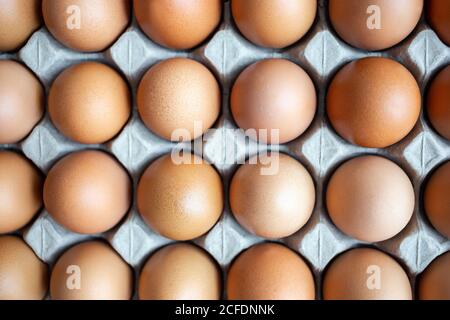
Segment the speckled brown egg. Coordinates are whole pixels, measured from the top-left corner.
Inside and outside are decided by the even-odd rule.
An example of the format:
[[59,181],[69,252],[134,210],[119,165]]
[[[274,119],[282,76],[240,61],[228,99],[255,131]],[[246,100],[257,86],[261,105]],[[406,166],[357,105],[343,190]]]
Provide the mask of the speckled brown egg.
[[86,52],[96,52],[105,50],[113,44],[124,31],[129,23],[130,17],[130,0],[43,0],[42,5],[44,21],[47,28],[54,37],[65,46],[74,50]]
[[220,22],[222,15],[223,0],[192,0],[188,1],[170,0],[146,1],[148,0],[134,0],[134,9],[137,21],[142,30],[150,39],[159,44],[166,47],[179,50],[190,49],[199,45],[206,40],[211,33],[216,29]]
[[313,180],[307,170],[296,160],[284,154],[273,153],[255,156],[238,169],[231,182],[230,191],[230,204],[233,214],[241,225],[251,232],[259,236],[273,239],[286,237],[293,234],[306,224],[312,213],[315,203],[315,189]]
[[228,273],[227,284],[228,300],[315,300],[315,285],[313,276],[308,266],[301,257],[291,250],[279,244],[269,243],[265,243],[256,245],[245,251],[233,262]]
[[217,264],[207,252],[193,245],[185,243],[178,243],[163,248],[159,250],[151,256],[145,264],[140,275],[139,282],[139,298],[142,300],[216,300],[220,299],[222,290],[222,284],[221,273]]
[[441,234],[450,239],[450,164],[450,160],[439,167],[432,175],[425,188],[424,199],[425,210],[429,220],[432,224]]
[[312,26],[316,16],[317,8],[317,0],[232,0],[231,4],[233,17],[238,28],[245,37],[252,42],[260,46],[272,48],[283,48],[293,44],[302,38]]
[[28,224],[42,206],[42,197],[43,179],[42,175],[34,165],[24,157],[14,152],[6,151],[0,151],[0,234],[12,232],[17,230]]
[[53,300],[128,300],[132,297],[133,291],[133,272],[130,266],[106,243],[99,241],[91,241],[76,245],[63,253],[56,263],[52,271],[50,285],[50,295]]
[[9,60],[2,60],[0,63],[0,144],[10,144],[19,142],[27,136],[37,124],[43,116],[44,112],[45,99],[43,86],[30,70],[15,61]]
[[384,148],[399,142],[411,132],[419,118],[421,107],[421,93],[415,78],[403,65],[391,59],[376,57],[370,57],[351,62],[339,71],[332,81],[328,91],[327,100],[328,117],[338,134],[349,142],[363,147],[374,148]]
[[118,134],[129,119],[131,111],[131,95],[128,85],[119,73],[107,65],[95,62],[85,62],[68,68],[61,73],[52,84],[49,95],[48,108],[52,122],[62,134],[75,141],[86,144],[95,144],[107,142]]
[[46,295],[48,288],[48,270],[47,265],[40,260],[29,246],[20,238],[13,236],[0,236],[0,300],[42,300]]
[[450,251],[440,256],[433,261],[418,278],[418,298],[421,300],[450,300],[450,278],[448,275],[450,268]]
[[0,52],[14,51],[20,48],[25,43],[35,30],[39,28],[41,24],[41,0],[0,0]]
[[139,86],[137,94],[137,103],[140,116],[149,129],[166,140],[179,141],[189,141],[199,137],[214,124],[219,114],[221,106],[221,93],[220,88],[213,74],[203,65],[193,60],[184,58],[174,58],[159,63],[152,67],[144,76]]
[[383,50],[391,47],[403,41],[414,30],[418,23],[422,14],[424,4],[424,0],[329,0],[329,14],[332,25],[341,38],[352,46],[366,50]]
[[408,276],[400,264],[388,255],[378,250],[370,248],[356,248],[348,251],[340,255],[333,261],[329,265],[325,273],[323,283],[323,298],[326,300],[412,300],[412,291]]
[[450,46],[450,2],[447,0],[428,0],[428,19],[432,27],[436,32],[442,41],[448,46]]
[[176,155],[168,154],[154,161],[146,170],[140,180],[137,190],[137,205],[140,213],[148,225],[163,236],[172,239],[181,241],[194,239],[204,234],[212,228],[221,215],[223,207],[223,189],[220,176],[213,167],[197,156],[185,154],[181,155],[183,159]]
[[327,189],[326,200],[329,215],[336,226],[346,234],[356,239],[368,242],[377,242],[386,240],[395,236],[408,224],[413,213],[415,200],[414,190],[411,181],[404,171],[394,162],[379,156],[361,156],[350,160],[341,165],[332,176]]
[[316,92],[312,80],[304,70],[292,62],[282,59],[269,59],[257,62],[248,67],[240,74],[233,87],[231,95],[231,111],[238,126],[247,131],[247,135],[264,143],[285,143],[293,140],[305,132],[310,125],[315,115],[317,104]]
[[446,139],[450,140],[450,107],[449,103],[450,99],[450,65],[441,70],[432,82],[428,91],[427,102],[427,111],[429,119],[436,131]]
[[44,185],[44,203],[47,210],[56,221],[66,228],[74,232],[85,234],[94,234],[106,231],[115,226],[126,214],[131,204],[131,184],[129,176],[123,167],[112,157],[101,151],[90,150],[72,153],[58,161],[50,171]]

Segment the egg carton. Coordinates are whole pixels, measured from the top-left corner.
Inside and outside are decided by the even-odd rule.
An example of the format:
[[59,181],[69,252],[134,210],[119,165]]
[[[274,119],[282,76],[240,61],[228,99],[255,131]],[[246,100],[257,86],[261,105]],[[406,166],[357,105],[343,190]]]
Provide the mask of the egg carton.
[[[335,73],[348,62],[368,56],[381,56],[393,58],[407,67],[417,79],[423,94],[435,73],[450,62],[450,48],[442,43],[423,17],[414,32],[401,44],[383,52],[367,52],[353,48],[346,44],[334,33],[327,15],[328,0],[319,0],[316,21],[306,36],[294,45],[282,50],[270,50],[254,46],[240,34],[233,21],[229,2],[225,1],[224,17],[220,26],[204,44],[190,51],[172,51],[159,46],[146,37],[137,25],[135,17],[129,27],[109,49],[100,53],[79,53],[66,48],[56,41],[44,27],[34,33],[26,45],[15,54],[0,54],[0,59],[14,59],[23,62],[37,75],[48,91],[52,82],[60,72],[70,66],[86,60],[103,62],[121,71],[130,84],[133,96],[133,113],[125,128],[116,138],[106,144],[86,146],[72,142],[60,134],[50,121],[48,113],[27,138],[21,144],[0,146],[21,151],[45,173],[62,157],[74,151],[90,148],[103,150],[116,157],[129,172],[133,180],[134,189],[147,166],[159,156],[171,152],[177,145],[159,138],[148,130],[140,119],[136,107],[136,90],[142,76],[155,63],[173,57],[190,57],[210,68],[220,82],[223,94],[222,114],[214,126],[215,131],[205,136],[202,148],[203,156],[214,165],[222,177],[226,199],[223,215],[214,227],[205,235],[193,241],[211,254],[222,267],[224,278],[229,265],[238,254],[254,244],[266,241],[247,232],[233,218],[228,201],[228,192],[230,181],[239,164],[250,156],[268,148],[277,149],[294,157],[308,169],[315,182],[317,196],[315,209],[307,225],[293,235],[279,241],[300,254],[308,261],[315,277],[317,297],[321,297],[322,272],[334,257],[350,248],[369,245],[392,255],[404,266],[414,287],[416,276],[423,271],[432,260],[450,249],[450,241],[435,231],[424,214],[422,199],[424,183],[431,172],[443,162],[450,159],[450,142],[440,137],[432,128],[423,113],[414,129],[404,140],[386,149],[367,149],[349,144],[336,134],[327,118],[325,99],[328,86]],[[416,202],[413,217],[405,229],[392,239],[374,244],[360,242],[345,235],[334,226],[327,213],[325,202],[326,186],[331,174],[345,161],[361,154],[372,154],[384,156],[396,162],[407,172],[415,188]],[[318,111],[310,128],[300,137],[286,145],[268,147],[254,142],[246,144],[231,115],[229,101],[231,88],[238,75],[250,64],[265,58],[283,58],[291,60],[306,70],[314,82],[318,93]],[[106,233],[90,236],[75,234],[58,225],[44,209],[32,223],[22,231],[25,240],[41,259],[52,265],[68,247],[88,239],[103,238],[135,269],[136,279],[143,264],[151,253],[172,241],[161,236],[147,226],[138,213],[135,198],[131,210],[118,226]],[[192,148],[190,143],[184,147]]]

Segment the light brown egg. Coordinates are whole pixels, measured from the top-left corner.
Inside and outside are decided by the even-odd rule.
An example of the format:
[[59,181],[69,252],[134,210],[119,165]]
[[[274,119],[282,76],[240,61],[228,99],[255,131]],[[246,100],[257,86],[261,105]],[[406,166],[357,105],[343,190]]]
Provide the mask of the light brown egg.
[[87,144],[95,144],[107,142],[118,134],[129,119],[131,111],[131,95],[128,85],[118,72],[106,65],[95,62],[85,62],[68,68],[61,73],[52,84],[49,95],[48,107],[51,120],[61,133],[74,141]]
[[57,222],[71,231],[84,234],[92,234],[104,232],[115,226],[124,216],[130,207],[131,201],[131,184],[129,176],[123,167],[113,158],[104,152],[91,150],[72,153],[58,161],[48,174],[44,187],[44,203],[47,210]]
[[220,22],[222,15],[223,0],[192,0],[188,1],[170,0],[160,0],[156,1],[140,0],[134,0],[134,10],[139,25],[143,31],[150,39],[159,44],[168,48],[181,50],[190,49],[201,44],[216,29]]
[[447,161],[434,172],[431,177],[426,186],[424,197],[424,204],[426,213],[433,226],[444,236],[450,239],[450,165],[450,161]]
[[313,24],[316,16],[317,8],[317,0],[231,0],[232,12],[236,25],[244,36],[252,42],[260,46],[272,48],[283,48],[293,44],[299,40],[306,34]]
[[253,157],[238,169],[231,182],[230,191],[230,204],[233,214],[241,225],[251,232],[259,236],[273,239],[286,237],[293,234],[306,224],[312,213],[315,203],[315,189],[313,180],[307,170],[296,160],[284,154],[272,153]]
[[403,41],[414,30],[418,23],[422,14],[424,4],[424,0],[344,0],[329,0],[329,14],[332,25],[340,37],[349,44],[355,47],[366,50],[383,50],[391,47]]
[[175,240],[190,240],[201,236],[211,229],[220,217],[223,209],[223,190],[221,178],[213,167],[197,156],[184,154],[185,163],[181,164],[176,163],[179,159],[172,160],[171,153],[154,161],[145,171],[138,185],[137,192],[137,205],[140,213],[148,225],[163,236]]
[[142,300],[218,300],[221,296],[222,285],[221,272],[213,258],[205,251],[193,245],[185,243],[178,243],[159,250],[148,259],[143,268],[139,280],[139,298]]
[[410,220],[413,213],[415,200],[414,190],[411,181],[404,171],[394,162],[379,156],[362,156],[350,160],[339,167],[333,175],[329,183],[326,195],[326,201],[329,215],[336,226],[346,234],[356,239],[368,242],[377,242],[386,240],[393,237],[403,230]]
[[193,60],[184,58],[175,58],[161,62],[150,68],[143,78],[138,88],[137,99],[138,110],[141,118],[149,129],[166,140],[179,141],[188,141],[198,138],[215,123],[220,112],[221,104],[221,93],[220,88],[213,74],[203,65]]
[[428,0],[428,18],[431,25],[443,42],[448,46],[450,46],[450,2],[447,0]]
[[323,283],[323,298],[326,300],[412,300],[412,289],[407,275],[401,265],[388,255],[378,250],[369,248],[356,248],[348,251],[340,255],[334,260],[330,264],[325,273]]
[[291,250],[281,245],[272,243],[265,243],[256,245],[245,251],[234,261],[228,273],[227,286],[228,300],[315,300],[315,285],[312,273],[308,266],[301,257]]
[[446,252],[446,253],[440,256],[433,261],[418,278],[418,298],[421,300],[450,300],[450,278],[448,275],[450,268],[450,252]]
[[25,43],[35,30],[39,28],[41,24],[41,0],[0,0],[0,51],[14,51],[20,48]]
[[42,200],[43,176],[35,166],[24,157],[14,152],[6,151],[0,151],[0,234],[5,233],[13,232],[23,227],[29,223],[42,206]]
[[406,68],[399,63],[391,59],[376,57],[370,57],[351,62],[339,71],[332,81],[328,91],[327,100],[328,117],[338,134],[349,142],[363,147],[374,148],[384,148],[399,142],[411,132],[419,118],[421,107],[421,93],[415,78]]
[[0,63],[0,144],[10,144],[19,142],[28,135],[41,119],[44,113],[45,98],[43,86],[30,70],[15,61],[9,60],[2,60]]
[[128,300],[132,297],[133,291],[133,272],[129,265],[106,243],[99,241],[91,241],[76,245],[68,250],[59,258],[52,271],[50,285],[50,295],[53,300]]
[[[264,143],[285,143],[295,139],[305,132],[310,125],[316,113],[317,101],[315,88],[311,79],[304,70],[292,62],[282,59],[269,59],[254,63],[240,74],[233,87],[231,95],[231,111],[238,126],[245,130],[250,130],[247,134]],[[254,133],[256,129],[256,137]]]
[[450,109],[449,105],[450,97],[450,64],[441,71],[438,74],[432,82],[428,92],[427,110],[429,119],[433,126],[440,135],[449,140],[450,140]]
[[46,295],[48,288],[48,270],[47,265],[40,260],[29,246],[20,238],[13,236],[0,236],[0,300],[42,300]]
[[42,5],[44,21],[47,28],[57,40],[67,47],[78,51],[89,52],[95,52],[102,51],[111,46],[124,31],[129,24],[130,16],[130,0],[43,0]]

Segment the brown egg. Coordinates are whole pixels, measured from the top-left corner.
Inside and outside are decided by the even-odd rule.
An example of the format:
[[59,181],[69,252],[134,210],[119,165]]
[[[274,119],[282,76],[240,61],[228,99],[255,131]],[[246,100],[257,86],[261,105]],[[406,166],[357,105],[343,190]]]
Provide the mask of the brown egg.
[[338,256],[329,266],[325,273],[323,284],[323,298],[326,300],[412,300],[412,289],[407,275],[401,265],[388,255],[378,250],[369,248],[359,248],[350,250]]
[[131,182],[126,170],[113,158],[104,152],[91,150],[89,151],[82,151],[70,154],[62,159],[50,170],[44,185],[44,203],[47,210],[57,222],[71,231],[84,234],[92,234],[104,232],[115,226],[126,214],[131,204]]
[[139,25],[146,35],[155,42],[166,47],[180,50],[189,49],[201,44],[216,29],[220,22],[222,15],[223,0],[192,0],[188,1],[168,0],[149,1],[147,0],[134,0],[134,10]]
[[48,269],[46,264],[39,260],[31,248],[20,238],[13,236],[0,236],[0,300],[42,300],[46,295],[48,288]]
[[37,124],[43,116],[45,101],[44,90],[41,84],[31,71],[17,62],[10,60],[2,60],[0,63],[0,144],[10,144],[19,142],[27,136]]
[[34,165],[24,157],[14,152],[2,151],[0,153],[0,234],[5,233],[13,232],[23,227],[29,223],[42,206],[42,197],[43,179],[42,175]]
[[326,195],[326,200],[330,218],[339,229],[348,235],[361,241],[372,242],[384,241],[393,237],[403,230],[410,220],[413,214],[415,199],[414,191],[411,181],[404,171],[394,162],[379,156],[363,156],[349,160],[338,168],[331,178]]
[[450,251],[436,258],[419,277],[418,286],[418,298],[421,300],[450,300],[450,278],[448,275],[450,268]]
[[35,30],[39,28],[41,24],[41,0],[1,0],[0,3],[1,10],[0,11],[0,51],[13,51],[18,49],[25,43]]
[[127,84],[120,74],[108,66],[97,62],[86,62],[68,68],[57,77],[50,90],[48,105],[50,116],[55,126],[67,137],[77,142],[88,144],[104,143],[116,136],[125,125],[130,116],[131,110],[131,94]]
[[233,214],[241,225],[251,232],[259,236],[267,238],[282,238],[293,234],[306,224],[312,213],[315,203],[315,189],[313,180],[307,170],[296,160],[284,154],[273,153],[253,157],[238,169],[231,182],[230,191],[230,204]]
[[[258,137],[258,141],[265,143],[285,143],[295,139],[305,132],[310,125],[316,112],[317,100],[315,88],[311,79],[303,69],[288,60],[280,59],[270,59],[257,62],[244,70],[235,82],[231,95],[231,111],[238,126],[245,130],[251,130],[246,133],[254,138]],[[257,137],[253,134],[256,129]]]
[[214,168],[195,155],[183,155],[186,161],[178,165],[172,158],[170,153],[154,161],[145,171],[138,185],[137,192],[137,205],[140,213],[148,225],[163,236],[175,240],[191,240],[204,234],[212,228],[221,215],[223,207],[223,190],[221,178]]
[[50,285],[50,295],[53,300],[129,300],[133,292],[133,272],[129,265],[106,243],[99,241],[91,241],[76,245],[68,250],[59,258],[52,271]]
[[317,6],[317,0],[293,0],[289,1],[277,0],[231,0],[232,12],[236,25],[244,36],[252,42],[260,46],[272,48],[283,48],[293,44],[299,40],[306,34],[313,24],[316,16]]
[[42,0],[43,15],[46,26],[53,36],[64,45],[70,48],[78,51],[91,52],[103,51],[112,45],[123,32],[129,23],[130,17],[130,0]]
[[218,300],[221,296],[222,282],[220,269],[212,257],[205,251],[193,245],[182,243],[170,245],[158,251],[149,258],[142,270],[139,280],[139,298],[142,300]]
[[218,84],[213,74],[203,65],[193,60],[184,58],[175,58],[161,62],[150,68],[143,78],[139,86],[137,94],[137,102],[139,114],[148,128],[165,139],[175,141],[189,141],[199,137],[214,124],[218,117],[221,106],[221,92]]
[[450,141],[450,109],[449,105],[450,97],[450,64],[440,72],[432,82],[428,92],[427,110],[429,119],[433,126],[438,132],[442,136]]
[[428,15],[429,21],[432,27],[436,32],[443,42],[445,42],[447,46],[450,46],[450,2],[447,0],[428,0]]
[[425,210],[428,217],[432,224],[441,234],[450,239],[450,165],[450,161],[447,161],[433,173],[429,181],[428,182],[425,190],[424,199]]
[[424,0],[344,0],[329,0],[329,14],[331,22],[335,30],[342,39],[351,45],[355,47],[367,50],[383,50],[391,47],[401,42],[414,30],[418,23],[422,14],[424,4]]
[[313,275],[308,266],[301,257],[291,250],[281,245],[272,243],[265,243],[256,245],[245,251],[234,261],[228,273],[227,285],[228,299],[231,300],[315,300],[315,287]]
[[406,68],[399,63],[391,59],[376,57],[370,57],[351,62],[339,71],[332,81],[328,91],[327,102],[328,117],[338,134],[351,143],[364,147],[373,148],[385,148],[400,141],[409,134],[414,127],[419,117],[421,108],[421,93],[415,78]]

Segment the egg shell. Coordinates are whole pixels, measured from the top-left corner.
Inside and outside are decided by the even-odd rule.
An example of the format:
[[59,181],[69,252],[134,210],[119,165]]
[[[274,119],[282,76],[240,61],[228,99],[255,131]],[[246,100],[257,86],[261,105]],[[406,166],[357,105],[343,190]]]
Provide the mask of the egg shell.
[[448,275],[450,268],[450,252],[447,252],[435,259],[425,270],[419,277],[418,282],[418,298],[421,300],[450,300],[450,278]]
[[306,34],[313,24],[316,16],[317,8],[317,0],[232,0],[231,4],[233,17],[236,24],[241,33],[250,41],[262,47],[275,48],[283,48],[291,45],[298,41]]
[[218,300],[221,296],[222,284],[221,273],[217,264],[209,254],[203,250],[193,245],[184,243],[180,243],[171,245],[159,250],[149,258],[142,270],[139,280],[139,298],[142,300]]
[[26,42],[33,32],[39,28],[41,24],[41,0],[0,0],[0,48],[0,52],[5,52],[14,51],[20,48]]
[[412,216],[414,210],[415,198],[413,186],[407,174],[394,162],[379,156],[361,156],[350,160],[341,165],[332,176],[329,182],[326,194],[326,202],[329,215],[336,226],[346,234],[356,239],[368,242],[378,242],[392,238],[405,228]]
[[[316,90],[310,77],[303,69],[294,63],[284,59],[267,59],[255,63],[245,69],[238,77],[232,89],[231,98],[231,109],[234,119],[239,127],[245,130],[256,130],[258,141],[265,143],[286,143],[295,139],[305,132],[313,120],[316,112],[317,104]],[[273,139],[275,133],[280,133],[275,136],[279,139]],[[266,132],[260,130],[267,130]]]
[[44,113],[45,99],[44,90],[42,85],[32,72],[17,62],[10,60],[2,60],[0,63],[0,144],[11,144],[16,143],[24,139],[28,135],[41,119]]
[[450,64],[441,70],[433,80],[428,91],[427,102],[427,109],[428,117],[433,126],[440,135],[449,140],[450,140]]
[[129,87],[121,75],[109,66],[95,62],[85,62],[70,67],[62,72],[53,83],[49,92],[48,105],[49,114],[53,123],[62,134],[77,142],[87,144],[97,144],[107,142],[117,135],[123,128],[130,116],[131,110],[131,96]]
[[129,300],[133,293],[133,272],[130,266],[106,243],[99,241],[91,241],[76,245],[63,253],[56,263],[52,271],[50,285],[50,295],[53,300]]
[[183,155],[186,162],[182,164],[176,164],[170,153],[154,161],[146,170],[142,176],[137,188],[137,204],[138,210],[148,225],[163,236],[170,239],[182,241],[194,239],[204,234],[212,228],[221,216],[223,208],[223,188],[221,178],[213,167],[200,158],[194,155]]
[[410,133],[419,119],[421,108],[421,94],[417,82],[411,73],[402,65],[394,60],[378,57],[370,57],[354,61],[348,64],[339,71],[333,79],[327,93],[327,111],[330,122],[339,135],[350,143],[369,148],[384,148],[392,145],[400,141]]
[[416,27],[421,17],[424,5],[424,0],[330,0],[328,9],[331,22],[335,30],[342,39],[351,45],[361,49],[374,51],[387,49],[398,44],[406,38]]
[[412,289],[407,274],[400,264],[388,255],[378,250],[370,248],[356,248],[348,251],[340,255],[334,260],[330,264],[326,270],[323,281],[323,296],[324,300],[412,300]]
[[312,213],[315,203],[315,191],[314,182],[306,169],[296,160],[284,154],[272,153],[271,154],[259,155],[252,158],[239,168],[232,179],[230,187],[230,204],[233,214],[241,225],[251,232],[261,237],[276,239],[286,237],[296,232],[307,223]]
[[48,268],[46,264],[39,260],[33,251],[22,239],[15,236],[0,236],[0,300],[43,300],[47,292],[49,283],[48,274]]
[[428,19],[432,27],[438,35],[443,42],[448,46],[450,46],[450,2],[447,0],[428,0]]
[[42,202],[43,176],[35,166],[23,156],[14,152],[6,151],[0,151],[0,234],[5,233],[13,232],[27,225],[33,218],[42,206]]
[[219,0],[192,0],[188,1],[170,0],[160,0],[156,1],[140,0],[134,0],[134,7],[135,15],[139,25],[143,31],[150,39],[159,44],[166,47],[179,50],[190,49],[199,45],[215,30],[221,21],[222,15],[223,1]]
[[149,129],[166,140],[181,141],[188,141],[196,139],[214,124],[219,115],[221,107],[221,90],[213,74],[203,65],[195,60],[184,58],[173,58],[161,62],[150,68],[144,76],[138,88],[137,97],[138,110],[141,118]]
[[314,279],[310,269],[303,259],[294,252],[287,248],[279,244],[269,243],[262,243],[254,246],[240,254],[231,266],[228,273],[227,284],[228,300],[315,300],[315,288]]
[[102,51],[111,46],[124,31],[129,23],[131,11],[129,0],[43,0],[42,5],[43,15],[46,26],[52,35],[65,46],[74,50],[86,52],[95,52]]
[[71,231],[84,234],[94,234],[104,232],[112,228],[122,219],[129,209],[131,204],[131,181],[125,169],[113,158],[104,152],[93,150],[87,150],[73,153],[59,160],[49,172],[44,185],[44,203],[47,210],[54,219],[60,224]]

